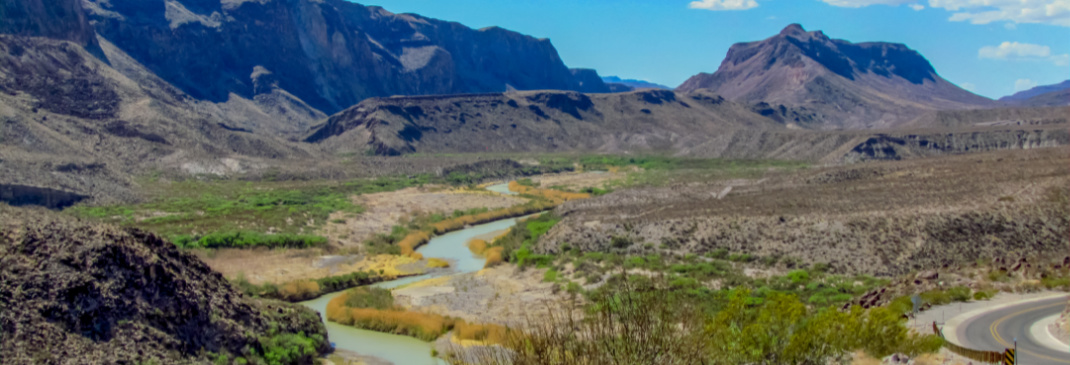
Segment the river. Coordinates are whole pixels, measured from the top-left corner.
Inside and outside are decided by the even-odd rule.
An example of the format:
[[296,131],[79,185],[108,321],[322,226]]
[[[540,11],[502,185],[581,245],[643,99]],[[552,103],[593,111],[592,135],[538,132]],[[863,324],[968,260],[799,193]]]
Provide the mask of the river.
[[[445,361],[431,356],[432,345],[416,338],[366,330],[340,325],[326,320],[325,310],[328,302],[345,291],[333,293],[313,300],[299,303],[320,313],[324,320],[330,341],[334,344],[336,349],[347,350],[363,355],[378,357],[398,365],[447,365]],[[476,237],[497,231],[505,230],[515,225],[516,217],[475,226],[432,238],[428,243],[416,250],[428,258],[441,258],[449,260],[453,270],[442,275],[449,275],[473,272],[482,269],[485,260],[472,254],[467,247],[467,242]],[[429,274],[373,284],[377,287],[392,289],[436,276]],[[499,191],[506,183],[487,188],[492,191]]]

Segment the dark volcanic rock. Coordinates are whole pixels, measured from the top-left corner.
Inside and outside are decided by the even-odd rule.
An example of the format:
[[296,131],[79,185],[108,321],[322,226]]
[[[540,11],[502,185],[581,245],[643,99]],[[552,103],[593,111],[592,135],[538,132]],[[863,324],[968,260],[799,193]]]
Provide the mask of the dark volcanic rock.
[[874,42],[868,43],[854,43],[830,38],[820,31],[806,32],[800,25],[794,24],[784,29],[781,33],[766,40],[733,45],[717,71],[712,74],[703,73],[692,77],[679,87],[679,92],[709,89],[731,100],[747,102],[765,102],[793,107],[807,107],[823,118],[799,126],[821,129],[838,128],[871,128],[895,126],[913,119],[928,110],[975,108],[996,105],[993,101],[970,93],[942,79],[923,56],[902,44]]
[[217,102],[226,101],[230,92],[248,98],[265,89],[261,69],[271,71],[271,83],[330,115],[372,96],[443,94],[539,89],[584,90],[595,86],[581,86],[567,69],[549,40],[535,38],[495,27],[474,30],[459,24],[408,14],[393,14],[377,7],[368,7],[342,0],[268,0],[264,1],[204,0],[88,0],[86,6],[99,33],[159,76],[194,97]]
[[[209,363],[209,352],[249,358],[261,356],[273,337],[302,333],[313,339],[309,352],[296,357],[292,363],[311,363],[318,354],[329,350],[325,328],[315,312],[299,306],[280,302],[247,298],[192,254],[181,252],[172,244],[146,232],[91,225],[39,211],[0,206],[0,316],[0,355],[6,364],[95,363]],[[288,349],[301,351],[293,342]]]

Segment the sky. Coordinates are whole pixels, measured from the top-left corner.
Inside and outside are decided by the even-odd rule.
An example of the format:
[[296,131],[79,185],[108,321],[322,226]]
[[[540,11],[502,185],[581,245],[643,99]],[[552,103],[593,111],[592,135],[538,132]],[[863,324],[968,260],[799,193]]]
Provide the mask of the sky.
[[377,5],[396,13],[414,13],[433,18],[459,22],[473,28],[498,26],[536,37],[549,38],[568,67],[596,69],[600,75],[644,80],[675,87],[696,73],[715,71],[733,43],[761,40],[774,35],[789,24],[798,23],[808,30],[822,30],[830,37],[855,42],[877,41],[903,43],[925,56],[943,78],[980,95],[996,99],[1034,86],[1058,83],[1070,78],[1070,0],[612,0],[363,0],[363,5]]

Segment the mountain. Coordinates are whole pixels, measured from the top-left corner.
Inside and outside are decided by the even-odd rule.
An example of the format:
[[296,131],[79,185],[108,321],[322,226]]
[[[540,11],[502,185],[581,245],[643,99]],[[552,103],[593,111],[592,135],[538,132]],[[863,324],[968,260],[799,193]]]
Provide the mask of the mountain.
[[570,71],[580,86],[577,91],[587,93],[606,93],[611,91],[609,87],[603,82],[602,78],[598,75],[596,70],[590,69],[571,69]]
[[634,90],[647,89],[659,89],[670,90],[673,88],[670,87],[641,80],[631,79],[625,79],[615,76],[606,76],[601,79],[607,84],[615,84],[622,85]]
[[[801,160],[829,163],[896,159],[1008,149],[1050,147],[1070,144],[1070,132],[1066,129],[1065,108],[1007,110],[998,115],[981,111],[964,111],[960,113],[932,115],[930,123],[941,128],[928,130],[834,131],[789,130],[787,124],[812,124],[814,116],[803,110],[763,103],[747,104],[729,101],[706,90],[688,93],[649,89],[622,93],[596,94],[556,91],[535,91],[463,95],[373,98],[332,116],[304,139],[332,154],[399,155],[413,153],[551,152],[576,151],[611,153],[667,153],[697,157]],[[984,120],[988,125],[974,125],[974,120]]]
[[999,101],[1014,105],[1042,107],[1047,106],[1063,106],[1070,105],[1070,79],[1061,83],[1050,85],[1040,86],[1013,94],[999,99]]
[[253,363],[312,363],[318,355],[331,351],[326,330],[317,313],[300,305],[247,297],[193,254],[181,251],[173,244],[146,232],[90,223],[40,209],[12,208],[0,204],[0,301],[0,356],[5,364],[151,364],[193,364],[230,363],[240,356]]
[[1027,90],[1021,91],[1011,95],[1000,98],[999,101],[1013,103],[1018,102],[1022,102],[1041,95],[1070,89],[1070,80],[1068,80],[1057,84],[1038,86]]
[[586,94],[558,91],[536,91],[446,96],[376,98],[367,100],[330,118],[305,139],[335,153],[351,152],[396,155],[417,152],[539,152],[577,150],[601,151],[656,150],[688,151],[716,139],[718,135],[737,130],[769,130],[784,129],[781,124],[756,112],[753,106],[725,101],[720,97],[701,92],[687,94],[664,90],[645,90],[625,93],[603,94]]
[[409,14],[394,14],[376,6],[368,7],[342,0],[88,0],[83,1],[97,32],[157,76],[196,99],[222,103],[236,95],[245,99],[279,90],[326,114],[333,114],[371,97],[494,92],[539,89],[579,90],[584,89],[561,60],[551,42],[496,27],[475,30],[456,23]]
[[902,44],[873,42],[855,43],[830,38],[820,31],[807,32],[799,24],[792,24],[773,37],[761,41],[733,44],[717,71],[712,74],[702,73],[691,78],[676,89],[683,92],[708,89],[731,100],[743,102],[764,102],[804,108],[818,115],[817,122],[803,127],[819,129],[852,129],[893,127],[916,118],[925,111],[990,107],[997,105],[994,101],[968,92],[941,78],[923,56]]

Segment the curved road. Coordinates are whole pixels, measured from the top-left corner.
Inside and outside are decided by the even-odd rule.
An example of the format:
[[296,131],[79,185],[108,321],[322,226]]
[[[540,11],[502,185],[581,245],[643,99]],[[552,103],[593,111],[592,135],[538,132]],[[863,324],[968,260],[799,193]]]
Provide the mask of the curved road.
[[1006,348],[1013,348],[1015,337],[1018,341],[1018,364],[1030,365],[1039,364],[1070,364],[1070,348],[1061,352],[1052,349],[1038,342],[1030,332],[1030,328],[1040,320],[1061,313],[1067,306],[1067,297],[1060,297],[1031,303],[1027,303],[992,311],[971,319],[957,329],[958,338],[965,342],[964,346],[976,349],[1002,352]]

